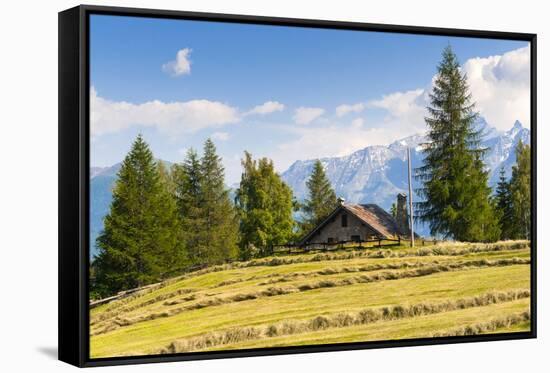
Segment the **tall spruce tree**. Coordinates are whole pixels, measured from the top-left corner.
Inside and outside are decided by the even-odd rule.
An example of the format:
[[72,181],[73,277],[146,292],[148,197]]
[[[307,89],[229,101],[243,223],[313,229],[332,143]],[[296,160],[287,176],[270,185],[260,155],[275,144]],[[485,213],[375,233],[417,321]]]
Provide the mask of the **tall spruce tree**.
[[488,185],[488,174],[484,169],[482,158],[486,149],[481,148],[481,132],[474,129],[474,122],[477,116],[468,88],[466,75],[461,73],[457,58],[450,46],[444,49],[432,93],[430,94],[431,104],[428,108],[429,115],[426,119],[428,129],[428,140],[424,149],[425,156],[424,165],[416,170],[416,177],[424,184],[417,191],[424,200],[416,204],[418,217],[429,224],[432,235],[440,235],[462,241],[495,241],[500,235],[497,218],[490,198],[491,190]]
[[185,246],[191,263],[196,264],[207,263],[207,255],[203,230],[205,223],[203,211],[202,192],[202,181],[200,160],[196,151],[192,148],[187,151],[185,159],[181,164],[174,165],[173,170],[176,201],[181,225],[182,229],[185,233]]
[[503,166],[500,171],[499,180],[496,190],[495,199],[496,207],[498,212],[499,224],[501,230],[501,234],[500,238],[505,240],[513,238],[513,215],[510,182],[506,178],[505,171]]
[[219,263],[229,259],[235,259],[238,255],[238,218],[234,207],[230,199],[228,189],[224,186],[225,177],[225,173],[221,158],[217,155],[215,146],[211,139],[207,139],[203,148],[203,155],[200,166],[201,180],[201,189],[203,221],[203,244],[207,250],[206,254],[208,263]]
[[512,205],[513,238],[531,239],[531,155],[530,146],[520,141],[515,148],[516,156],[516,163],[512,169],[512,176],[510,182],[510,186]]
[[239,211],[240,219],[240,258],[245,259],[255,256],[269,255],[273,245],[288,243],[293,238],[294,222],[292,215],[293,209],[293,199],[291,189],[286,185],[275,171],[272,161],[266,158],[262,158],[256,161],[249,152],[245,152],[245,156],[242,161],[243,171],[240,185],[236,193],[235,201]]
[[319,159],[315,161],[312,172],[306,183],[308,190],[308,197],[303,206],[305,217],[302,224],[302,232],[307,233],[324,220],[337,206],[338,202],[336,195],[326,175],[322,164]]
[[94,262],[95,276],[94,291],[103,296],[122,290],[144,285],[159,280],[164,273],[183,260],[175,202],[164,186],[159,173],[159,169],[148,146],[139,134],[122,164],[113,191],[113,198],[109,213],[104,220],[104,229],[97,240],[99,254]]

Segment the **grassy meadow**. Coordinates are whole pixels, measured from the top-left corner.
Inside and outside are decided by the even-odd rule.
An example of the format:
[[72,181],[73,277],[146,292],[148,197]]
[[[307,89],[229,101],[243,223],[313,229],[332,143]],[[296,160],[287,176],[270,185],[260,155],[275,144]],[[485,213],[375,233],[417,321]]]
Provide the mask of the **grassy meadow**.
[[528,241],[506,241],[489,244],[446,243],[412,249],[406,247],[387,249],[374,248],[298,255],[285,255],[215,266],[173,278],[127,297],[90,309],[91,358],[214,350],[238,349],[416,338],[530,331],[530,247]]

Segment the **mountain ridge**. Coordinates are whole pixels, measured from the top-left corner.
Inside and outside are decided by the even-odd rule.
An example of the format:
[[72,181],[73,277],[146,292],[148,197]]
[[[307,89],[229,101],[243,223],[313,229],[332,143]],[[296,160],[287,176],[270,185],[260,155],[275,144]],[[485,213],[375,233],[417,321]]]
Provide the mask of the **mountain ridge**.
[[[421,144],[427,142],[426,135],[416,134],[395,141],[386,146],[376,145],[366,147],[345,156],[319,158],[328,177],[336,191],[337,195],[352,203],[376,203],[388,210],[394,201],[396,194],[407,191],[407,160],[406,155],[407,147],[411,147],[411,162],[413,168],[419,167],[423,159]],[[482,118],[476,125],[479,131],[485,135],[481,145],[490,149],[484,157],[489,173],[489,182],[492,187],[498,180],[500,167],[504,167],[508,178],[511,173],[511,168],[515,161],[514,147],[520,139],[524,142],[530,143],[530,130],[523,127],[519,121],[515,121],[513,126],[509,131],[500,132],[487,124]],[[307,192],[306,181],[312,169],[315,159],[295,161],[286,171],[280,174],[284,181],[292,188],[297,199],[302,200],[306,198]],[[419,186],[417,182],[413,180],[413,189]]]
[[[395,141],[388,145],[371,145],[347,155],[339,157],[324,157],[320,159],[337,195],[352,203],[376,203],[388,211],[398,193],[407,193],[407,147],[411,147],[411,162],[414,169],[422,164],[421,144],[427,141],[426,135],[416,134]],[[520,139],[526,143],[530,143],[530,130],[526,128],[518,121],[507,131],[498,131],[490,125],[482,117],[475,125],[484,136],[482,146],[491,148],[484,158],[490,173],[490,185],[494,186],[498,180],[500,167],[504,167],[507,177],[510,177],[515,158],[514,148]],[[116,179],[116,175],[121,166],[120,162],[110,167],[90,167],[90,174],[90,244],[92,257],[97,252],[94,243],[103,226],[103,218],[108,212],[112,196],[112,187]],[[301,201],[306,198],[307,191],[306,182],[310,175],[315,159],[295,161],[288,169],[281,173],[281,177],[292,189],[296,198]],[[428,234],[425,227],[419,227],[418,232],[424,235]],[[418,181],[413,180],[413,188],[419,187]],[[413,193],[413,199],[418,200],[418,196]],[[164,161],[168,166],[172,163]]]

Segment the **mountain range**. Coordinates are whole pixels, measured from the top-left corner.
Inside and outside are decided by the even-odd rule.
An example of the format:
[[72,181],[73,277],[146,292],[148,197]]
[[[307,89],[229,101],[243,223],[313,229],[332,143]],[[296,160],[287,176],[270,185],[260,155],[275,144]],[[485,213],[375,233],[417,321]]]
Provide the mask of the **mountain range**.
[[[369,146],[343,157],[329,157],[320,159],[337,195],[352,203],[375,203],[388,210],[398,194],[407,192],[407,147],[411,148],[411,162],[413,168],[421,166],[423,160],[422,145],[427,141],[426,136],[418,134],[401,139],[387,145],[377,145]],[[481,117],[476,124],[477,129],[483,134],[482,146],[488,148],[485,158],[485,163],[490,174],[489,182],[492,187],[498,182],[500,167],[504,168],[508,178],[511,174],[511,169],[516,160],[514,149],[518,142],[530,143],[530,130],[526,128],[517,120],[509,131],[499,131],[487,124]],[[112,187],[122,163],[118,163],[110,167],[90,167],[90,244],[92,257],[97,251],[94,244],[103,226],[103,218],[108,212],[112,196]],[[311,173],[315,160],[297,160],[285,171],[281,174],[282,179],[291,187],[297,200],[304,200],[307,196],[306,182]],[[416,231],[423,236],[428,234],[427,227],[419,226]],[[413,188],[419,187],[418,182],[413,180]],[[413,194],[413,199],[418,200],[417,196]]]
[[[423,161],[422,144],[427,142],[426,135],[414,135],[396,141],[386,146],[375,145],[364,148],[346,156],[325,158],[320,159],[325,171],[335,190],[336,194],[351,203],[376,203],[386,209],[390,208],[398,193],[407,192],[407,147],[411,148],[411,161],[413,169],[420,166]],[[482,147],[488,148],[484,160],[489,172],[489,182],[492,187],[498,181],[500,168],[504,167],[508,178],[511,174],[511,169],[515,161],[515,155],[514,148],[520,139],[525,143],[530,143],[530,130],[524,127],[517,120],[509,131],[501,132],[497,131],[494,127],[490,127],[482,117],[476,124],[477,128],[483,135]],[[306,198],[307,191],[306,182],[316,160],[298,160],[280,175],[286,183],[291,187],[298,201]],[[419,187],[417,183],[413,180],[413,188]]]

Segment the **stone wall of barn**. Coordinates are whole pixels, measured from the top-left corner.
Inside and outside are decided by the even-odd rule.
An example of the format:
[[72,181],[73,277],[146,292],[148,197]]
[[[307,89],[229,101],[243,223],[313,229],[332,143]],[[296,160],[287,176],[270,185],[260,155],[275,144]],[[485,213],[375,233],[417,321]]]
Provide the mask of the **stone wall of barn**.
[[[346,211],[339,211],[331,220],[331,221],[318,231],[309,239],[309,243],[326,243],[332,241],[332,242],[349,241],[353,239],[358,240],[365,240],[375,238],[375,232],[372,230],[354,215]],[[347,215],[347,226],[343,228],[342,223],[343,215]]]

